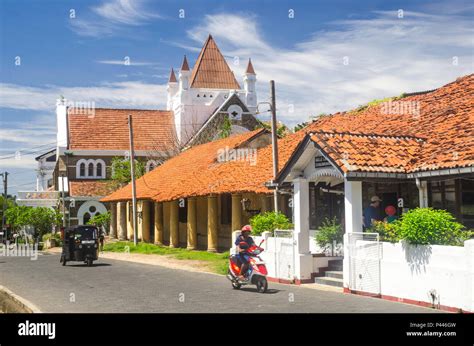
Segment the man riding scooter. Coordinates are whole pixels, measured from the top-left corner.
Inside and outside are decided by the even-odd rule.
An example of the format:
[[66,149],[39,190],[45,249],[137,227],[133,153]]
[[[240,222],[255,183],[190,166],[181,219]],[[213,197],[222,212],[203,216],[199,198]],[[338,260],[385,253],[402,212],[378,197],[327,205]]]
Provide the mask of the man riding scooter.
[[238,257],[241,263],[241,268],[240,272],[239,279],[244,280],[246,279],[248,268],[249,270],[249,261],[250,257],[247,253],[248,248],[255,244],[253,239],[250,235],[252,229],[250,225],[245,225],[241,230],[241,235],[238,236],[235,242],[238,252]]

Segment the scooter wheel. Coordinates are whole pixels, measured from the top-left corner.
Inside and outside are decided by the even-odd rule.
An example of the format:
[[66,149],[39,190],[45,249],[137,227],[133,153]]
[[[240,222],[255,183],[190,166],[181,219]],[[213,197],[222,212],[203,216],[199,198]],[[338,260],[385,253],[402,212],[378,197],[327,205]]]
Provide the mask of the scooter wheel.
[[265,293],[267,291],[268,285],[266,278],[261,278],[256,281],[257,290],[260,293]]
[[237,282],[232,282],[232,287],[235,289],[239,289],[241,288],[241,284]]

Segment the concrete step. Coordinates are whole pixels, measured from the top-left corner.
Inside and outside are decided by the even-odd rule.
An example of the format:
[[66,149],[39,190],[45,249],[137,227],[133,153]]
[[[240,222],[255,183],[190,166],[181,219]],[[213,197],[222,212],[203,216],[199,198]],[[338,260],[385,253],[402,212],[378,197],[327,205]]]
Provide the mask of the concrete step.
[[326,271],[325,274],[326,277],[341,279],[343,279],[343,272],[341,271],[335,271],[329,270],[331,271]]
[[333,286],[338,287],[343,287],[343,280],[338,278],[326,277],[319,277],[315,278],[315,283],[320,284]]
[[343,271],[343,266],[341,265],[331,265],[328,267],[328,271]]

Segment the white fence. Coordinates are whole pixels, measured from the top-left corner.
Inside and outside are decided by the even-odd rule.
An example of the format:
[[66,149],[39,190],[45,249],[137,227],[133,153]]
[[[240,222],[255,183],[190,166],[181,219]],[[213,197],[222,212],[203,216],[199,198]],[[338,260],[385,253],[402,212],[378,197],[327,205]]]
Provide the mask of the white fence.
[[[292,230],[278,230],[276,233],[277,237],[273,237],[270,232],[265,232],[260,236],[253,236],[254,241],[258,246],[263,239],[262,247],[264,251],[260,256],[266,265],[269,277],[292,281],[295,275],[295,265],[294,260],[295,248]],[[241,232],[237,231],[233,233],[233,244],[235,243],[235,239]],[[235,254],[235,246],[230,249],[230,254]]]
[[349,288],[353,290],[362,291],[375,294],[380,294],[381,290],[381,270],[380,263],[382,254],[381,250],[381,246],[378,233],[356,232],[348,234],[349,266]]
[[375,239],[371,241],[361,238],[357,234],[351,237],[348,233],[349,245],[349,270],[344,274],[349,276],[348,281],[350,289],[359,291],[379,294],[384,298],[401,301],[414,302],[421,302],[425,305],[451,310],[461,309],[467,311],[474,311],[474,240],[465,241],[464,247],[432,245],[410,245],[405,242],[394,243],[379,242]]

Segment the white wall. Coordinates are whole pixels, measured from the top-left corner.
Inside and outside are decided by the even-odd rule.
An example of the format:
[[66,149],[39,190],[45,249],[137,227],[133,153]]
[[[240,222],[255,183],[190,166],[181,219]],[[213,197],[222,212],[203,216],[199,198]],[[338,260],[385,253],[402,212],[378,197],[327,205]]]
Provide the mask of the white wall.
[[[428,303],[432,303],[430,291],[436,292],[435,305],[461,309],[474,312],[474,273],[473,269],[474,259],[474,240],[468,240],[464,247],[435,245],[427,246],[420,245],[416,246],[401,242],[393,244],[381,241],[381,256],[379,269],[373,269],[380,272],[380,295],[406,299]],[[350,269],[355,270],[356,278],[358,272],[366,270],[361,266],[367,267],[367,260]],[[367,245],[368,241],[357,241],[357,246]],[[353,289],[370,292],[368,288],[364,290],[356,287],[350,287]]]

